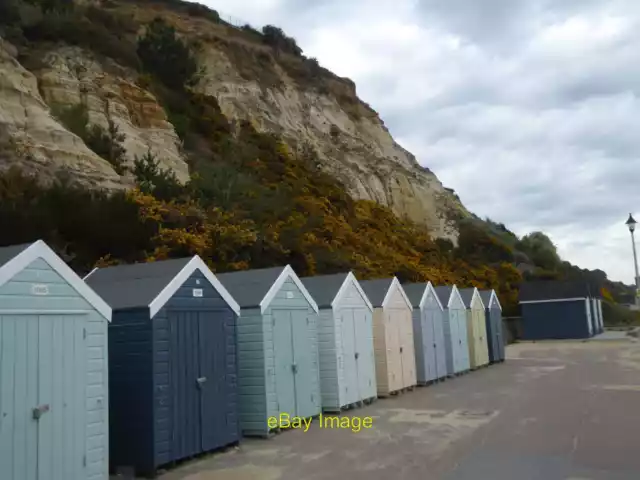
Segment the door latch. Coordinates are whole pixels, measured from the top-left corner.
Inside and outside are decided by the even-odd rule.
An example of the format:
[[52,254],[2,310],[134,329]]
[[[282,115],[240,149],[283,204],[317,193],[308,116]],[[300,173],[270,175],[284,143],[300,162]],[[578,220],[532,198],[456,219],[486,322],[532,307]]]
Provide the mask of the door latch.
[[201,377],[197,379],[196,380],[197,385],[198,383],[198,387],[202,387],[202,385],[206,382],[207,378],[205,377]]
[[356,360],[357,359],[359,358],[359,353],[357,352],[356,351],[354,355]]
[[292,372],[295,374],[299,373],[298,372],[298,368],[297,364],[293,363],[292,366]]
[[42,417],[42,415],[50,410],[50,408],[49,404],[44,404],[32,409],[32,415],[33,419],[38,420]]
[[400,347],[400,353],[404,352],[403,351],[403,347]]

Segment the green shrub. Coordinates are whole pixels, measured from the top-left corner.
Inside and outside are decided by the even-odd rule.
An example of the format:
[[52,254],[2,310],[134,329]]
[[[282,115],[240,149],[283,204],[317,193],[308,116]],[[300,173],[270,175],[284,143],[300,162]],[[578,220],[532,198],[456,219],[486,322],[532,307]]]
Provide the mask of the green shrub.
[[44,15],[41,21],[31,24],[26,24],[22,26],[24,37],[32,41],[64,42],[70,45],[78,46],[113,59],[123,65],[136,69],[140,67],[140,62],[136,53],[135,47],[126,37],[124,31],[119,31],[116,25],[120,26],[124,25],[122,21],[105,11],[100,14],[95,14],[96,10],[92,10],[95,22],[85,15],[86,10],[78,9],[77,10],[53,11]]
[[161,168],[159,161],[153,153],[149,150],[143,157],[135,156],[134,165],[132,172],[137,184],[142,192],[152,194],[157,198],[164,200],[169,200],[181,196],[184,192],[184,188],[179,182],[174,172],[170,170]]
[[277,50],[298,56],[302,55],[302,49],[297,44],[294,38],[287,36],[281,28],[271,25],[267,25],[262,28],[263,38],[263,42]]
[[147,27],[145,35],[138,40],[137,51],[145,69],[154,75],[169,88],[183,90],[185,85],[189,85],[194,81],[194,77],[198,70],[196,62],[188,46],[177,37],[174,27],[170,26],[161,18],[157,16]]
[[106,130],[98,125],[93,125],[89,128],[85,142],[89,148],[101,157],[108,161],[119,175],[125,174],[127,170],[126,161],[126,150],[122,144],[126,138],[124,134],[120,133],[119,128],[110,119]]
[[84,140],[88,139],[88,125],[89,121],[88,110],[85,104],[81,103],[71,106],[67,106],[54,103],[51,107],[52,113],[67,129]]

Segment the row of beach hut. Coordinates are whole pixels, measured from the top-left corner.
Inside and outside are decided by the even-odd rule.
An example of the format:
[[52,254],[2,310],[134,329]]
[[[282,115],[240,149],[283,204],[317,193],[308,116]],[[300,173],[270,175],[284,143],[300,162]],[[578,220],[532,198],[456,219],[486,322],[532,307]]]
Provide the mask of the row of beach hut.
[[285,413],[293,417],[313,417],[322,412],[339,412],[343,409],[504,360],[501,307],[495,292],[419,283],[403,285],[395,278],[360,281],[351,273],[299,278],[290,266],[216,274],[198,257],[98,268],[81,280],[42,240],[32,244],[0,248],[0,465],[7,480],[56,480],[107,479],[109,466],[132,468],[137,473],[154,473],[160,466],[238,442],[242,435],[269,436],[269,418]]

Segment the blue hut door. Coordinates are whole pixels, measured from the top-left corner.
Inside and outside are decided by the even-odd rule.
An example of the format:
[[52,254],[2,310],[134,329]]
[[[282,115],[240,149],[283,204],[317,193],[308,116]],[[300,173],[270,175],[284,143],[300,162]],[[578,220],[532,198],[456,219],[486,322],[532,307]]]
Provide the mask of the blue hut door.
[[274,345],[275,367],[275,376],[277,407],[279,413],[284,413],[294,416],[296,415],[295,392],[295,369],[298,368],[294,363],[293,344],[293,337],[291,315],[290,310],[272,310]]
[[435,312],[431,309],[427,309],[421,313],[423,351],[424,358],[420,360],[424,363],[425,373],[425,380],[430,381],[436,379],[436,348],[434,334],[434,316]]
[[227,378],[226,373],[228,362],[227,356],[228,352],[227,340],[230,336],[226,324],[226,317],[230,314],[225,311],[199,312],[199,361],[200,375],[197,384],[200,391],[200,413],[202,424],[202,445],[203,451],[213,450],[229,443],[230,438],[237,438],[237,429],[234,422],[228,422],[230,396],[232,387]]
[[441,378],[446,376],[447,372],[445,354],[445,349],[444,330],[443,325],[444,317],[447,313],[438,309],[433,311],[433,319],[434,341],[435,347],[436,369],[436,378]]
[[0,465],[9,480],[62,480],[85,477],[84,455],[86,401],[86,366],[84,325],[86,318],[82,315],[11,315],[0,317],[0,350],[2,357],[0,364],[0,403],[3,417],[0,426]]
[[171,364],[172,403],[173,409],[172,414],[173,436],[172,441],[173,453],[172,458],[185,458],[202,452],[202,422],[201,413],[200,390],[210,378],[203,378],[200,373],[200,354],[199,350],[200,322],[198,311],[175,311],[169,310],[167,314],[169,320]]
[[354,312],[351,308],[346,308],[341,311],[340,319],[341,325],[342,355],[342,367],[346,396],[344,400],[344,404],[351,404],[359,400],[358,395],[359,386],[356,355],[355,324]]

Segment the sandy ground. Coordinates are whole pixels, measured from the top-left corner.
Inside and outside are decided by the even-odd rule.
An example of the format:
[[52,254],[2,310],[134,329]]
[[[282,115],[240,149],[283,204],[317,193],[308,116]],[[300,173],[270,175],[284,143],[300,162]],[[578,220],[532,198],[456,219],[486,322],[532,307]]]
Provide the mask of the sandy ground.
[[308,431],[287,431],[268,440],[245,440],[239,448],[186,463],[159,476],[160,480],[321,480],[432,479],[455,480],[640,480],[640,343],[622,337],[588,341],[523,343],[507,347],[507,361],[436,385],[421,388],[391,399],[379,400],[370,406],[350,412],[349,416],[372,417],[373,426],[356,433],[348,429],[321,429],[316,421]]

